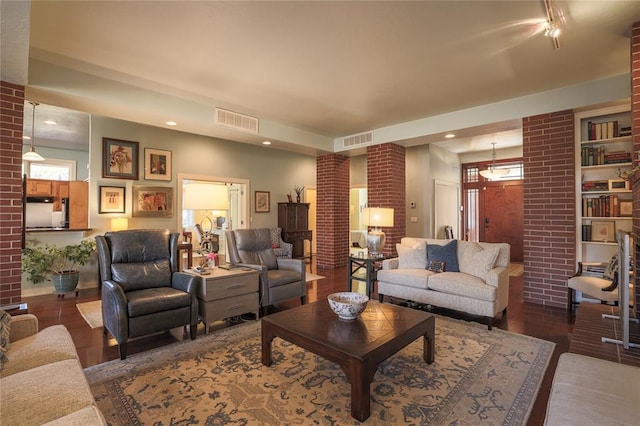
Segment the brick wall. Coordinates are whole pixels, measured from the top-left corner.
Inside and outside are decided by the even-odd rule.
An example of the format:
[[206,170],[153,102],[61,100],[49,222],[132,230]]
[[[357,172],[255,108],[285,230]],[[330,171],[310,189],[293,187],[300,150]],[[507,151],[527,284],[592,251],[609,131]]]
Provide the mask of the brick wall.
[[[636,165],[640,165],[638,161],[640,149],[640,22],[635,22],[632,27],[631,44],[631,75],[632,79],[631,83],[632,97],[631,101],[632,125],[632,132],[634,155],[634,160],[636,160]],[[633,176],[632,180],[633,200],[633,229],[632,229],[635,246],[636,271],[635,276],[635,288],[639,290],[640,280],[640,172],[636,172]],[[635,294],[636,296],[635,307],[640,306],[640,291],[636,290]]]
[[574,118],[572,110],[523,118],[523,152],[525,176],[524,181],[524,301],[556,307],[566,307],[566,293],[567,278],[575,272],[575,248],[576,244],[575,209]]
[[349,157],[336,154],[328,154],[317,157],[317,210],[316,227],[317,255],[316,259],[318,268],[334,268],[346,265],[349,252],[349,191],[350,161]]
[[400,242],[401,238],[406,235],[406,197],[405,148],[399,145],[391,143],[367,147],[367,181],[368,207],[394,208],[394,228],[382,228],[386,236],[385,246],[383,252],[386,256],[396,255],[395,244]]
[[21,250],[22,198],[21,159],[23,142],[22,136],[24,93],[24,86],[11,84],[0,80],[0,231],[0,305],[17,303],[21,301]]

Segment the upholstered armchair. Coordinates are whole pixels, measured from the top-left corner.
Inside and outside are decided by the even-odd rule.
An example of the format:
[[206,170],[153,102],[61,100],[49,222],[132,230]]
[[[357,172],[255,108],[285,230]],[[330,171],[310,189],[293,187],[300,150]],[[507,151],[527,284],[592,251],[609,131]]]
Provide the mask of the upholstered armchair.
[[305,263],[303,259],[296,259],[276,258],[271,241],[269,228],[261,229],[242,229],[225,231],[228,247],[228,261],[234,266],[240,266],[255,269],[260,273],[260,304],[261,308],[295,297],[300,297],[302,304],[306,303],[307,290],[306,285],[306,274]]
[[293,244],[286,242],[282,239],[282,228],[270,228],[270,233],[272,246],[276,257],[279,258],[285,258],[292,259]]
[[[613,256],[606,266],[600,263],[591,263],[579,262],[577,271],[568,281],[568,299],[567,307],[570,314],[577,303],[575,300],[575,292],[578,291],[589,297],[599,300],[603,303],[609,303],[618,304],[618,297],[617,256]],[[590,273],[586,273],[589,266],[596,266],[605,270],[601,273],[596,274]]]
[[102,284],[102,311],[104,326],[104,333],[110,332],[117,341],[121,360],[125,359],[127,352],[127,341],[132,338],[189,325],[191,339],[195,340],[198,320],[198,304],[196,296],[197,277],[178,271],[179,259],[177,248],[179,233],[170,234],[168,230],[129,230],[116,232],[108,232],[103,236],[96,237],[100,277]]

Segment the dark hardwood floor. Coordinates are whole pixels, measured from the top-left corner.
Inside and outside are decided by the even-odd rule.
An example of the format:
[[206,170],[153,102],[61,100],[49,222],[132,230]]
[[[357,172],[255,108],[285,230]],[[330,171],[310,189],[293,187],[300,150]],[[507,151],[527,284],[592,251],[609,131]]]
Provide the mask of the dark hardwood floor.
[[[523,302],[523,275],[510,278],[510,301],[506,317],[496,321],[494,327],[554,342],[556,346],[529,420],[528,425],[542,425],[553,375],[559,355],[569,350],[570,336],[573,330],[574,318],[569,318],[566,311]],[[55,295],[46,295],[26,298],[29,312],[38,316],[40,329],[55,324],[63,324],[69,329],[77,348],[81,363],[85,367],[111,360],[119,359],[116,342],[111,336],[104,337],[102,329],[91,329],[84,320],[76,307],[76,303],[86,302],[99,299],[100,295],[97,289],[81,290],[77,298],[68,296],[63,299],[57,299]],[[312,271],[327,278],[308,284],[308,302],[324,299],[333,292],[346,290],[347,273],[345,268],[316,270],[314,265]],[[184,337],[181,331],[174,331],[134,340],[128,344],[128,354],[132,354],[168,344]],[[270,309],[267,313],[290,308],[301,303],[297,298]],[[201,334],[205,331],[199,329],[197,333]]]

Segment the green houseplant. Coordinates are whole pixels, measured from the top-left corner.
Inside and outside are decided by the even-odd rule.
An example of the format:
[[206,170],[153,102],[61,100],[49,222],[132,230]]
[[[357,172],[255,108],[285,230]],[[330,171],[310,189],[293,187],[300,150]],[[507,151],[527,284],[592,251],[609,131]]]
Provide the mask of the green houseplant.
[[49,244],[42,244],[35,240],[28,240],[23,252],[22,269],[32,283],[38,284],[48,280],[52,281],[57,292],[66,292],[75,290],[79,279],[79,267],[85,264],[95,251],[95,239],[85,239],[79,243],[60,247]]

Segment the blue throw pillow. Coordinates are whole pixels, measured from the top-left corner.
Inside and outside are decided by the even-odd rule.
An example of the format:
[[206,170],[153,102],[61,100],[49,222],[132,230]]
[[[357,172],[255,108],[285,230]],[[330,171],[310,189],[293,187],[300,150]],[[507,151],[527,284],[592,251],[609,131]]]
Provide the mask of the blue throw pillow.
[[434,261],[444,262],[445,266],[445,271],[450,272],[459,272],[457,257],[457,240],[453,240],[443,246],[430,244],[427,245],[427,254],[428,264]]

